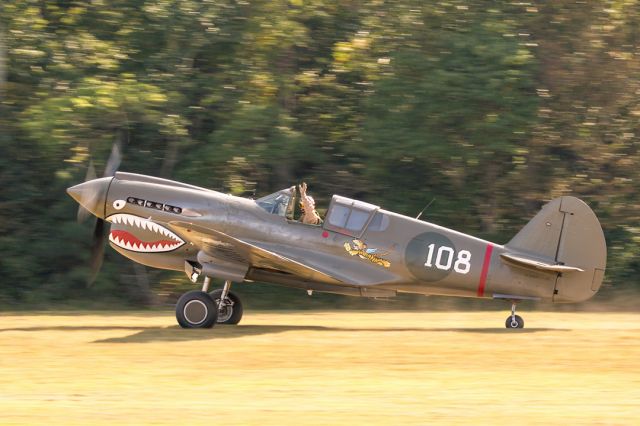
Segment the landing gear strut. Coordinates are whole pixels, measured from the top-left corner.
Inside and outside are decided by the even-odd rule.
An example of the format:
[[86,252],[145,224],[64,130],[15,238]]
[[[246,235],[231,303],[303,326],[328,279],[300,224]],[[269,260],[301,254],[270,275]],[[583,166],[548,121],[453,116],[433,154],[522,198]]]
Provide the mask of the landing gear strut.
[[506,328],[523,328],[524,326],[524,322],[522,318],[520,316],[516,315],[516,309],[517,301],[513,300],[515,301],[512,301],[511,314],[507,319],[505,324]]
[[209,293],[212,298],[218,307],[218,314],[217,323],[222,324],[235,325],[239,323],[243,314],[243,307],[240,298],[235,294],[230,291],[231,281],[225,281],[225,286],[221,289],[215,290]]
[[243,314],[243,306],[238,296],[230,291],[231,281],[225,281],[224,288],[208,292],[211,281],[211,277],[205,277],[202,288],[202,290],[196,290],[188,292],[181,296],[176,305],[176,317],[177,321],[182,328],[211,328],[216,322],[220,324],[229,324],[234,325],[239,323]]

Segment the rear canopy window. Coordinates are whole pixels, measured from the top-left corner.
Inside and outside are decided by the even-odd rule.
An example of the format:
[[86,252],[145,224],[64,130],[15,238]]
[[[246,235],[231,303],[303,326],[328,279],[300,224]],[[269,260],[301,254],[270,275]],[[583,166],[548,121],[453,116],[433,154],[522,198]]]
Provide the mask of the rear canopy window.
[[379,231],[377,232],[383,231],[387,229],[390,221],[388,216],[382,213],[377,212],[374,217],[371,221],[368,227],[368,231]]
[[343,228],[346,224],[350,212],[350,208],[346,206],[342,205],[334,205],[331,211],[331,213],[327,221],[332,225]]
[[324,227],[330,230],[358,238],[360,237],[375,214],[379,206],[361,202],[344,197],[334,195],[328,211]]
[[365,211],[353,208],[346,224],[346,229],[353,231],[359,231],[363,229],[370,216],[370,213]]

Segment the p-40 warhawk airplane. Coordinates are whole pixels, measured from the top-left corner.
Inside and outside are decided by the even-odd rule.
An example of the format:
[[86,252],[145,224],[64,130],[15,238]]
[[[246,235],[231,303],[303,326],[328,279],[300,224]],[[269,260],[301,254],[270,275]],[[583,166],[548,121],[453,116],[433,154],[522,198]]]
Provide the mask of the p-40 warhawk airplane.
[[[200,276],[204,277],[202,288],[182,294],[176,305],[177,322],[184,328],[212,327],[215,323],[238,324],[243,313],[241,300],[229,290],[232,282],[261,281],[314,291],[356,296],[388,298],[400,293],[503,299],[512,302],[511,314],[506,321],[506,328],[522,328],[525,322],[515,313],[516,303],[525,300],[551,301],[555,303],[584,301],[596,294],[602,282],[606,264],[606,244],[599,221],[589,207],[576,197],[564,196],[549,202],[508,244],[500,245],[430,223],[381,209],[377,206],[337,195],[333,196],[322,225],[309,225],[293,219],[297,191],[294,186],[256,200],[233,196],[191,185],[144,175],[119,172],[115,176],[94,179],[68,189],[68,193],[85,208],[99,218],[95,235],[102,234],[103,219],[112,224],[107,238],[114,249],[132,260],[151,267],[183,271],[195,284]],[[209,292],[212,278],[224,280],[224,288]]]

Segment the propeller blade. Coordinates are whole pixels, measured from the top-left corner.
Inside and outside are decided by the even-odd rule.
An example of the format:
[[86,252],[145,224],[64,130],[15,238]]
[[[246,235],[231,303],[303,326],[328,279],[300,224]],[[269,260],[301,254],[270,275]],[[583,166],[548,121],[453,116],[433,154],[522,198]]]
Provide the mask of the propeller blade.
[[[105,220],[97,218],[94,229],[91,249],[90,268],[90,274],[87,284],[88,288],[93,284],[102,266],[104,256],[105,236]],[[104,171],[104,177],[109,177],[114,176],[119,167],[122,160],[120,141],[118,140],[113,144],[111,152]],[[86,195],[83,193],[81,200],[76,200],[83,204],[92,207],[98,202],[101,195],[101,191],[90,188],[89,192],[85,190]],[[85,182],[96,179],[95,168],[92,161],[90,161],[85,180]],[[84,221],[91,213],[85,208],[81,206],[78,211],[78,221]]]
[[85,182],[91,180],[95,179],[97,176],[96,174],[94,165],[93,160],[90,160],[89,167],[88,165],[87,173],[85,177]]
[[94,230],[91,251],[90,267],[91,271],[87,284],[88,288],[92,285],[98,274],[103,262],[105,241],[105,234],[104,230],[105,226],[105,220],[98,218]]
[[[77,221],[80,223],[85,221],[92,214],[79,203],[79,206],[77,214]],[[96,178],[95,168],[92,160],[91,160],[88,167],[84,182],[92,180]],[[92,203],[96,201],[90,198],[95,198],[95,194],[91,195],[91,194],[87,196],[86,202],[87,201],[86,205],[90,205],[89,203],[94,204]]]
[[121,144],[117,142],[113,144],[111,153],[104,171],[104,177],[114,176],[119,167],[122,160],[121,150],[119,145]]
[[[114,176],[119,167],[122,160],[122,157],[119,140],[113,144],[111,152],[104,171],[104,177]],[[80,204],[77,215],[77,222],[84,222],[91,214],[91,212],[81,205],[93,206],[98,200],[99,193],[87,193],[83,198]],[[91,160],[89,164],[85,178],[85,182],[93,180],[97,178],[93,161]]]

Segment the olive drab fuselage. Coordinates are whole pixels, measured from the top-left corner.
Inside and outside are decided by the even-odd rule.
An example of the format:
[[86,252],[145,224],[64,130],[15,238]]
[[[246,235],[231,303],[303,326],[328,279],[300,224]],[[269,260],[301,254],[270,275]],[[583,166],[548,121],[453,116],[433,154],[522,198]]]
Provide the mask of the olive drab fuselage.
[[110,223],[109,242],[115,250],[134,261],[156,268],[178,270],[232,281],[264,281],[309,290],[368,297],[393,297],[399,292],[420,294],[524,300],[528,299],[559,302],[578,302],[587,299],[597,292],[602,281],[606,263],[606,246],[598,220],[586,204],[574,197],[563,197],[553,200],[507,244],[497,244],[433,224],[381,209],[377,206],[334,195],[322,225],[306,225],[292,218],[296,195],[294,186],[258,200],[251,200],[172,181],[128,173],[117,173],[115,177],[98,179],[76,186],[91,185],[101,199],[87,208]]

